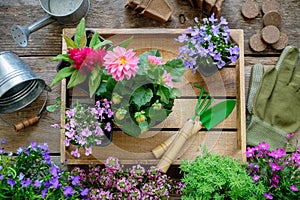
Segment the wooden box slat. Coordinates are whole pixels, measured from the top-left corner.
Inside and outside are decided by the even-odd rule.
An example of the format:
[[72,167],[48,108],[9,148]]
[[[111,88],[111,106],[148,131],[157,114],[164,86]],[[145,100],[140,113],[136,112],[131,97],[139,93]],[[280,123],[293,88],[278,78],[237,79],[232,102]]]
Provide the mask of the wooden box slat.
[[[215,98],[214,104],[229,98],[237,100],[237,104],[230,116],[225,120],[209,131],[201,130],[195,135],[188,140],[176,159],[173,164],[179,164],[185,159],[192,159],[199,154],[198,150],[200,145],[205,145],[209,151],[234,157],[244,161],[246,160],[245,154],[246,148],[245,118],[244,57],[244,45],[243,30],[238,29],[230,30],[232,38],[240,47],[240,56],[238,62],[223,69],[209,77],[203,77],[200,73],[192,74],[189,69],[185,72],[182,83],[176,83],[176,87],[180,88],[183,96],[175,100],[173,111],[167,119],[149,131],[138,137],[131,137],[118,130],[114,131],[112,143],[105,147],[93,147],[93,154],[87,157],[83,155],[79,158],[75,158],[70,155],[70,148],[65,149],[64,142],[64,131],[61,132],[61,161],[70,165],[77,164],[103,163],[107,157],[112,156],[119,158],[123,164],[157,164],[159,160],[152,155],[150,150],[178,131],[194,111],[195,106],[199,93],[199,89],[193,87],[194,83],[204,86]],[[95,29],[91,30],[98,31],[100,35],[107,39],[112,40],[115,44],[127,39],[133,35],[134,39],[128,48],[132,48],[139,54],[152,49],[158,49],[162,55],[164,62],[177,57],[179,44],[173,40],[186,30],[184,29]],[[69,104],[76,101],[94,101],[85,94],[73,87],[70,98],[66,100],[66,81],[62,80],[62,110],[67,102]],[[62,33],[71,37],[75,32],[75,29],[64,29]],[[66,52],[66,44],[63,40],[62,52]],[[61,113],[62,126],[64,126],[64,112]]]

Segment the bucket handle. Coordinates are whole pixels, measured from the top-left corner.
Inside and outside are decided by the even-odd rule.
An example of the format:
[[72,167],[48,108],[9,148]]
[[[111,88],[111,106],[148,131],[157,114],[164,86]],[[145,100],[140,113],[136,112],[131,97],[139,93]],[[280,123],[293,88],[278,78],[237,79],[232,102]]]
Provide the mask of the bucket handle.
[[[47,86],[46,87],[46,97],[42,106],[40,110],[37,115],[30,118],[14,124],[0,116],[0,119],[6,123],[13,126],[15,131],[18,132],[22,130],[39,122],[40,119],[42,115],[42,113],[46,105],[46,103],[48,99],[48,94],[49,90]],[[51,89],[50,90],[51,92]]]

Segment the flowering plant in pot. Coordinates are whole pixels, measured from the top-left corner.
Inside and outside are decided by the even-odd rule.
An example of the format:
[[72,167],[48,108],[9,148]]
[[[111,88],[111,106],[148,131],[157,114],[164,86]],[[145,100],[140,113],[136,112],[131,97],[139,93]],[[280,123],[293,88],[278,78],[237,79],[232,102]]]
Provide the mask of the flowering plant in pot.
[[[287,152],[285,149],[279,148],[272,150],[269,149],[269,144],[263,142],[258,145],[253,147],[248,147],[246,153],[247,158],[248,162],[247,171],[251,175],[253,180],[255,184],[263,184],[266,188],[266,192],[264,193],[265,199],[299,199],[300,179],[300,147],[295,147],[292,145],[287,145],[292,148],[289,148]],[[291,133],[293,134],[288,134],[288,138],[295,134]]]
[[[70,146],[75,147],[75,149],[71,149],[70,154],[78,158],[81,156],[80,148],[83,147],[85,152],[84,154],[87,156],[91,155],[92,153],[93,146],[106,146],[111,142],[112,138],[112,121],[113,113],[111,107],[111,102],[104,98],[100,101],[96,101],[95,105],[91,105],[85,104],[78,102],[71,108],[66,110],[66,114],[65,116],[66,122],[64,127],[65,131],[65,139],[64,143],[66,147]],[[56,124],[52,126],[55,128],[60,128],[60,125]]]
[[[74,40],[66,36],[64,38],[67,44],[69,53],[57,55],[53,60],[62,60],[70,63],[71,65],[60,70],[52,82],[50,86],[54,85],[64,78],[70,77],[67,88],[73,87],[88,80],[90,96],[105,98],[113,101],[112,108],[115,114],[114,119],[115,123],[122,128],[124,132],[132,136],[137,136],[151,127],[162,121],[171,113],[175,98],[180,95],[179,90],[174,87],[174,82],[180,81],[185,69],[182,59],[178,58],[163,63],[161,55],[158,50],[151,50],[140,55],[136,55],[133,49],[126,49],[132,38],[129,39],[117,45],[112,45],[110,41],[100,41],[98,32],[94,34],[91,39],[88,47],[86,47],[87,41],[85,30],[85,23],[83,18],[77,27]],[[106,48],[108,43],[110,47]]]
[[[180,95],[180,91],[174,87],[174,82],[180,81],[185,69],[181,59],[174,59],[163,63],[161,55],[158,50],[151,50],[142,54],[135,58],[130,55],[126,55],[126,49],[117,46],[113,51],[108,51],[106,56],[104,58],[104,64],[108,66],[108,73],[112,73],[112,76],[107,76],[105,83],[101,84],[96,93],[101,96],[111,97],[113,102],[112,107],[115,113],[114,120],[119,127],[126,133],[132,136],[137,136],[151,127],[161,122],[172,112],[172,108],[174,104],[174,99]],[[126,72],[125,69],[122,73],[115,70],[120,67],[116,63],[121,63],[124,62],[131,66],[127,68],[134,69],[134,76],[132,76],[132,72]],[[130,78],[122,79],[122,76],[130,76]]]
[[15,156],[11,151],[6,155],[3,148],[0,149],[0,199],[11,199],[15,200],[20,199],[74,199],[87,199],[89,191],[88,189],[79,184],[79,176],[72,176],[70,172],[61,170],[59,166],[55,165],[51,160],[47,144],[38,144],[32,141],[28,147],[20,147],[17,151]]
[[230,34],[229,29],[227,25],[228,23],[225,18],[221,17],[219,23],[217,17],[216,19],[213,14],[208,18],[204,18],[202,24],[198,18],[195,18],[195,26],[187,28],[187,33],[184,33],[177,38],[177,41],[184,44],[184,45],[179,48],[179,53],[181,58],[183,58],[186,67],[191,69],[194,74],[198,70],[205,76],[209,76],[225,66],[230,63],[235,63],[239,56],[239,50],[238,46],[233,43],[230,38]]

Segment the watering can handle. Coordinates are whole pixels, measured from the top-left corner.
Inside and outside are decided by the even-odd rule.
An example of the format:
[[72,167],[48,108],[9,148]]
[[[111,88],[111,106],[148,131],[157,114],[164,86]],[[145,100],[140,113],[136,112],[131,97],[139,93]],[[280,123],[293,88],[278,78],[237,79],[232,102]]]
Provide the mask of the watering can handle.
[[28,29],[30,33],[34,32],[47,25],[55,21],[55,19],[50,15],[48,15],[40,19],[32,24],[28,26]]
[[25,129],[25,128],[35,124],[38,123],[38,122],[40,118],[39,116],[34,116],[34,117],[27,119],[23,120],[23,121],[16,124],[14,124],[15,131],[17,132],[21,130]]

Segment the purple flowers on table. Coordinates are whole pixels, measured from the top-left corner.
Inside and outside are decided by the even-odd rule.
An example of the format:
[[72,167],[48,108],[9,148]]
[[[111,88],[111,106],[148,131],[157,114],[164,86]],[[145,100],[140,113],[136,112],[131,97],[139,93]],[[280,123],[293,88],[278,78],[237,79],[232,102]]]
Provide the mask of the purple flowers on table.
[[246,153],[248,163],[247,170],[254,180],[254,184],[261,183],[265,186],[267,190],[264,194],[265,199],[296,199],[300,195],[298,191],[300,186],[300,148],[293,148],[293,150],[287,152],[286,150],[279,148],[271,151],[268,144],[262,141],[258,146],[252,147],[248,147]]
[[239,48],[235,44],[231,42],[229,29],[227,25],[228,23],[225,18],[221,17],[219,24],[217,19],[215,17],[213,13],[209,18],[203,18],[203,24],[201,24],[198,18],[195,18],[195,26],[186,28],[188,33],[181,34],[177,39],[177,41],[185,44],[179,48],[179,53],[181,58],[183,58],[185,66],[192,69],[192,71],[194,74],[200,61],[199,57],[204,57],[208,59],[212,59],[214,64],[220,69],[230,62],[235,63],[239,55]]
[[47,144],[38,144],[32,141],[28,147],[22,147],[18,149],[17,153],[14,157],[10,154],[5,155],[4,150],[0,154],[0,199],[45,199],[43,198],[52,199],[67,199],[71,198],[76,199],[87,199],[88,189],[80,187],[79,176],[71,176],[69,171],[61,171],[61,169],[51,161]]

